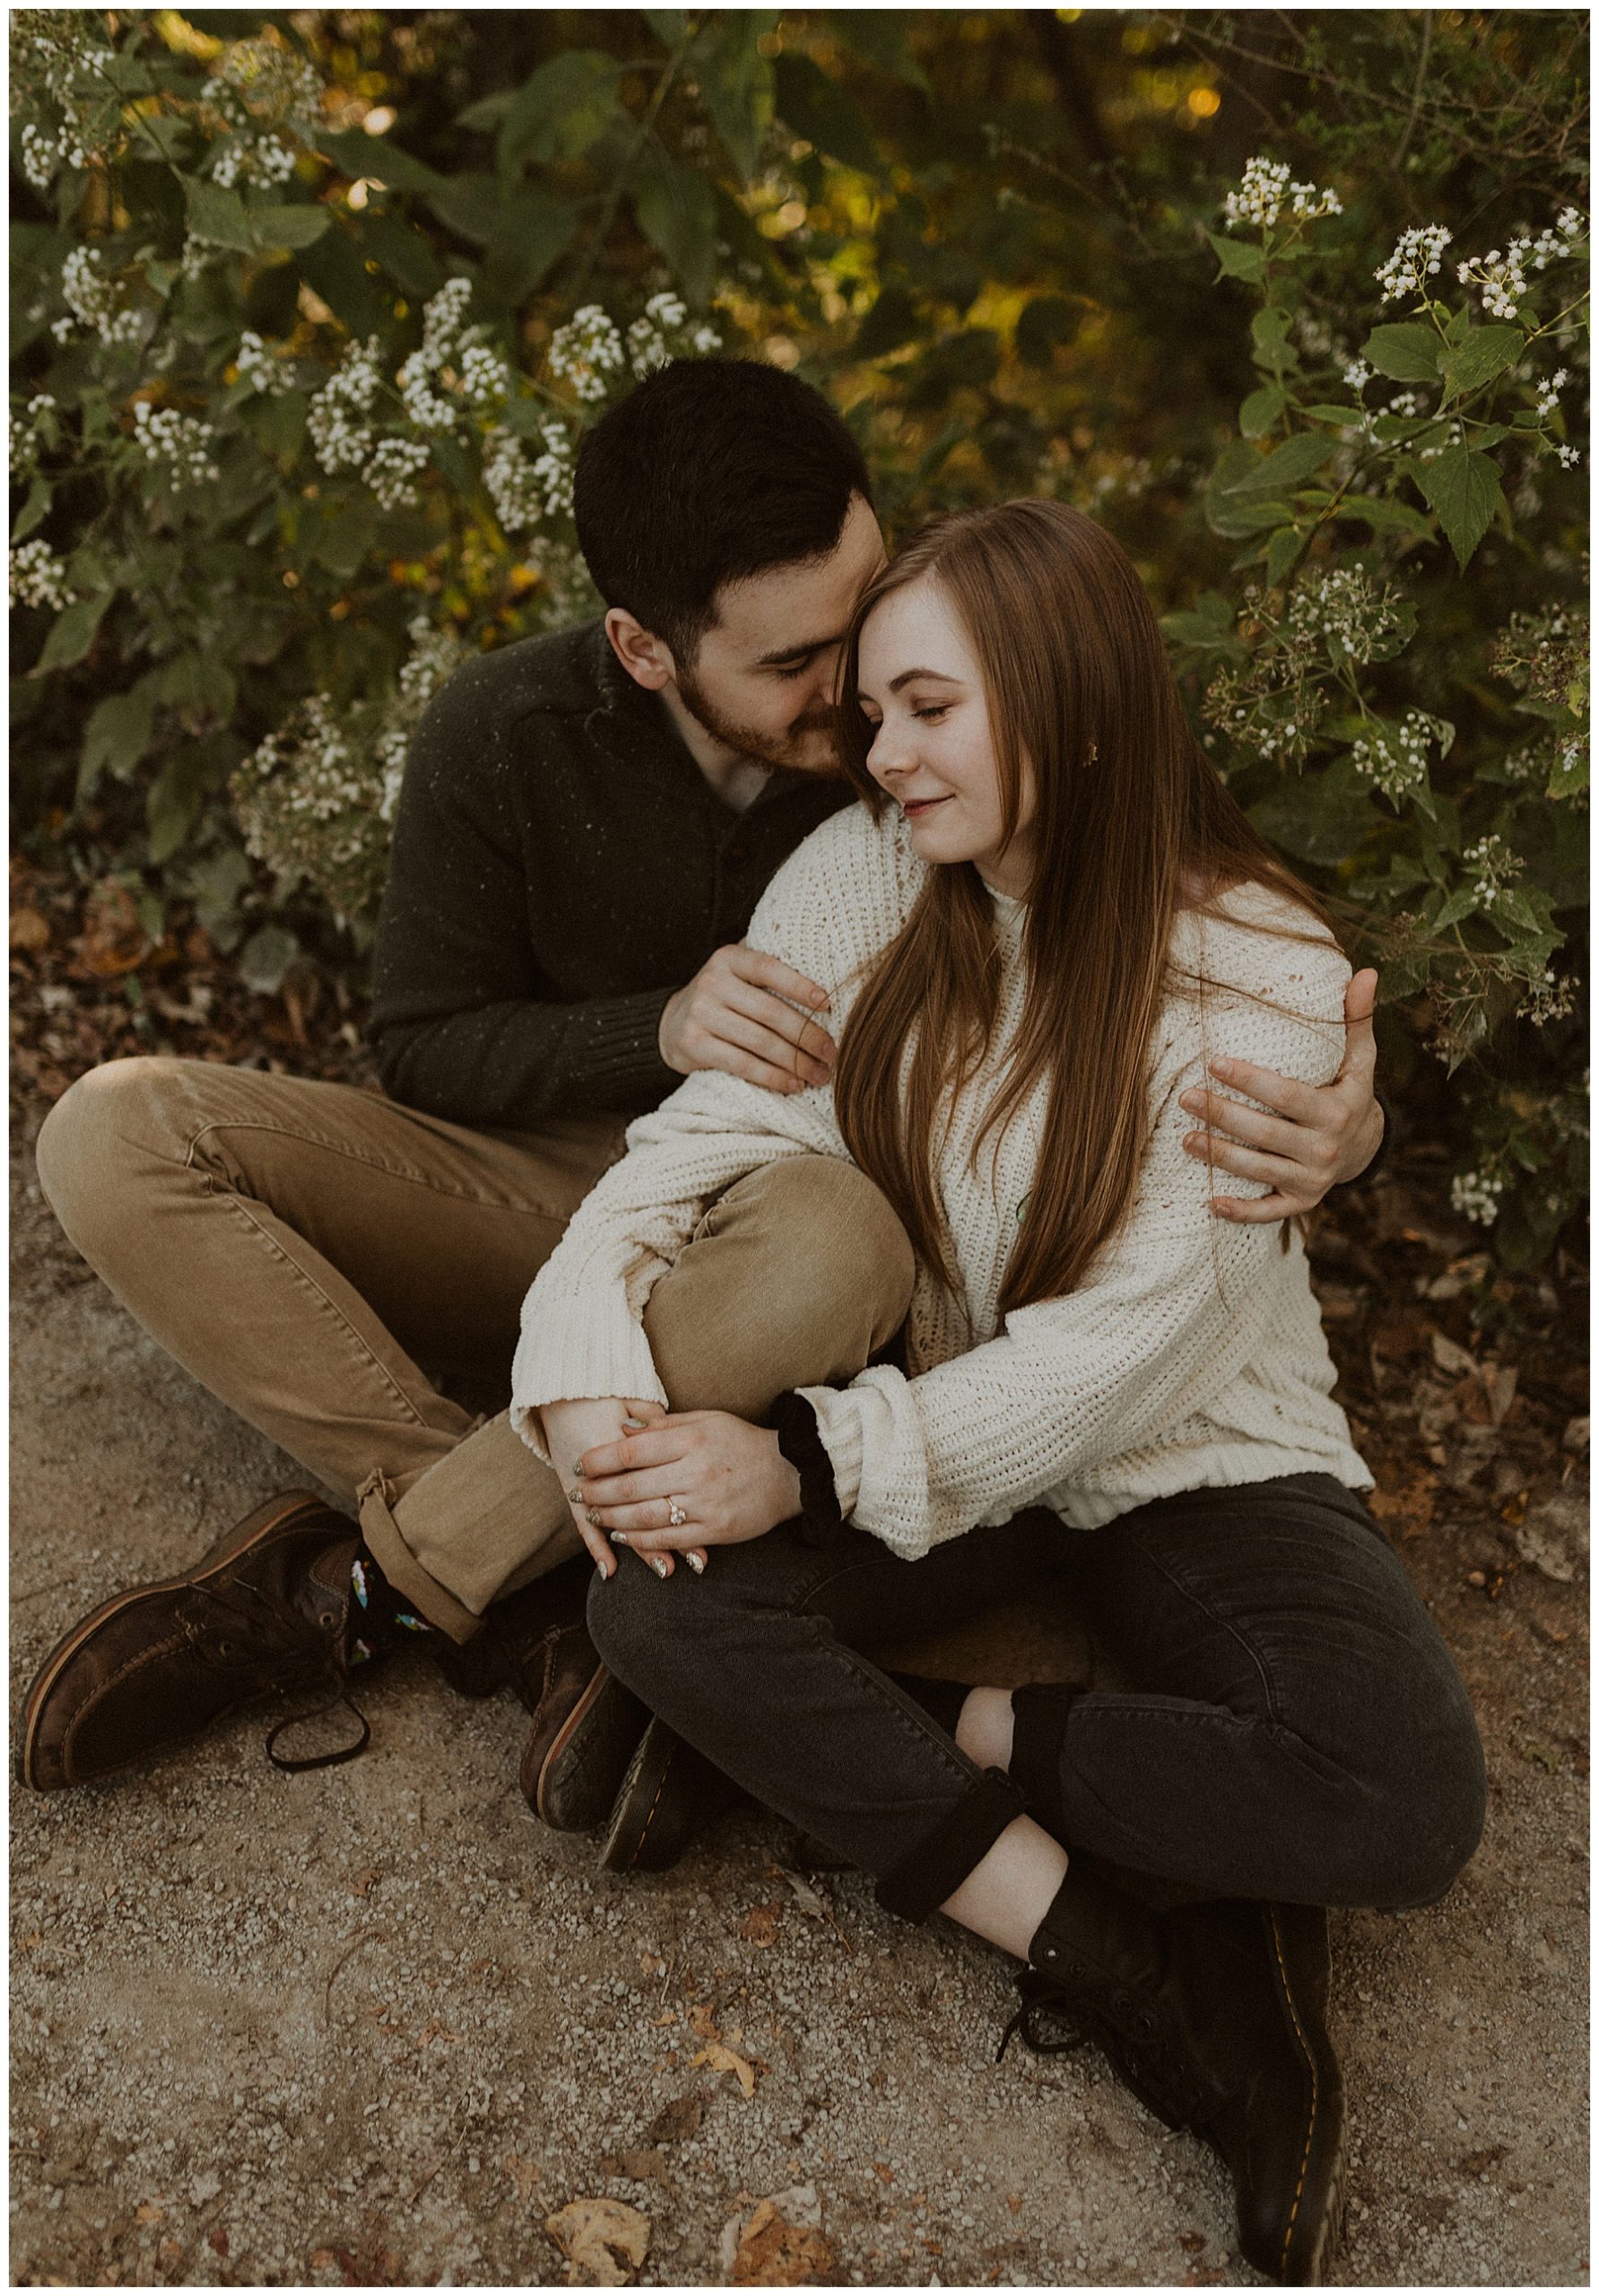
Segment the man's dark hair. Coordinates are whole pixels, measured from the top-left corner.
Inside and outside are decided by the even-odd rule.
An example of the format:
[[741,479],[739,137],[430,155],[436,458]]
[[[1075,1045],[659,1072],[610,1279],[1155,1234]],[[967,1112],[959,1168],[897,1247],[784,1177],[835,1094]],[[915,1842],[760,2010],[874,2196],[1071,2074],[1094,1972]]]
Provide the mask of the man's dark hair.
[[582,444],[575,471],[574,511],[579,542],[595,585],[608,604],[624,608],[671,648],[681,666],[688,667],[716,616],[715,594],[723,584],[826,554],[839,541],[854,494],[871,501],[870,480],[860,448],[838,413],[813,387],[774,367],[742,359],[697,359],[673,362],[654,373],[602,418]]

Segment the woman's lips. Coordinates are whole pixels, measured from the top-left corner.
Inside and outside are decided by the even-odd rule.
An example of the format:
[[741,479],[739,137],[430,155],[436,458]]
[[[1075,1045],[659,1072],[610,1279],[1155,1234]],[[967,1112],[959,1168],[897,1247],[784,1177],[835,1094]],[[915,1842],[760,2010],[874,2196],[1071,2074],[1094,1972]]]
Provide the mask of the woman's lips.
[[916,801],[902,801],[903,810],[908,818],[913,818],[925,813],[937,805],[948,801],[949,792],[943,796]]

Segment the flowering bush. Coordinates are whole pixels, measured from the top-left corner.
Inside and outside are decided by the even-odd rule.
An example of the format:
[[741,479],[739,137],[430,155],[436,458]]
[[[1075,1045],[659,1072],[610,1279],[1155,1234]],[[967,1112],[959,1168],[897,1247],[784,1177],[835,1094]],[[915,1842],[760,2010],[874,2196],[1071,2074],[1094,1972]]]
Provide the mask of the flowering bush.
[[[804,367],[859,430],[892,531],[960,503],[1036,491],[1079,501],[1124,539],[1160,603],[1199,731],[1254,818],[1335,903],[1384,973],[1386,1073],[1452,1144],[1461,1208],[1508,1258],[1535,1259],[1577,1202],[1582,1162],[1575,1089],[1586,806],[1581,38],[1574,19],[1403,13],[1250,20],[1135,12],[589,13],[578,36],[550,11],[293,13],[238,36],[235,14],[13,13],[13,601],[16,786],[23,834],[139,894],[152,941],[178,903],[265,989],[306,949],[348,968],[369,935],[406,738],[428,697],[465,654],[592,610],[569,509],[583,428],[660,361],[726,348]],[[1230,91],[1264,48],[1302,93],[1246,144]],[[1427,1084],[1432,1051],[1458,1072],[1447,1097]]]

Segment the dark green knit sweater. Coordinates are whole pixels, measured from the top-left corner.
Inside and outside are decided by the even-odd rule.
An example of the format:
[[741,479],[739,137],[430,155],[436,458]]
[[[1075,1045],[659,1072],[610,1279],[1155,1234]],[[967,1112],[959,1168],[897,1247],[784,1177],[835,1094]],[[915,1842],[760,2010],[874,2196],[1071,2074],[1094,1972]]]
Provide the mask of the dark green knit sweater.
[[411,744],[376,948],[371,1037],[385,1088],[398,1101],[472,1126],[525,1128],[549,1116],[647,1110],[682,1081],[660,1060],[656,1032],[665,1004],[720,945],[742,939],[759,896],[788,853],[851,796],[843,781],[778,770],[742,815],[713,794],[660,702],[625,675],[597,622],[520,641],[472,660],[433,700]]

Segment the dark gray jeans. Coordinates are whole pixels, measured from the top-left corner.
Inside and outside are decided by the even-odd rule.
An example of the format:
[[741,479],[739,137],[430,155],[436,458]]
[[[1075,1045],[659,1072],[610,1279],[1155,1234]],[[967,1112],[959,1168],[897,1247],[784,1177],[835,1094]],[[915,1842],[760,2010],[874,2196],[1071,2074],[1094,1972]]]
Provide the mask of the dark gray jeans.
[[1151,1893],[1398,1909],[1440,1897],[1477,1847],[1486,1800],[1482,1753],[1468,1697],[1448,1651],[1396,1558],[1356,1497],[1329,1477],[1308,1474],[1167,1498],[1085,1532],[1034,1509],[1000,1529],[976,1529],[910,1563],[853,1526],[820,1548],[786,1525],[751,1543],[715,1549],[703,1578],[680,1569],[665,1583],[631,1561],[590,1592],[590,1627],[604,1659],[650,1707],[746,1790],[877,1878],[884,1904],[918,1918],[945,1898],[1022,1806],[1021,1788],[979,1771],[926,1710],[863,1654],[872,1644],[947,1627],[1057,1572],[1126,1687],[1033,1700],[1019,1721],[1013,1772],[1033,1788],[1068,1848]]

